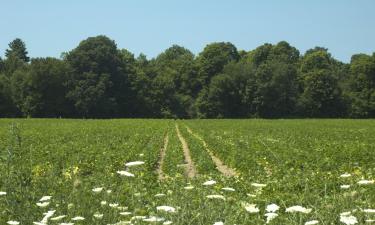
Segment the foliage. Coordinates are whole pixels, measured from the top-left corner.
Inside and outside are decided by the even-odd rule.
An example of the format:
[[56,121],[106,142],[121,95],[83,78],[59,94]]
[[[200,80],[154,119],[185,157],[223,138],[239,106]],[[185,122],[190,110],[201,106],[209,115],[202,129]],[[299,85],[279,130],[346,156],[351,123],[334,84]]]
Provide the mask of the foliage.
[[21,40],[22,39],[17,38],[10,43],[9,44],[9,49],[6,49],[5,56],[8,58],[16,58],[21,60],[24,62],[29,62],[29,57],[27,56],[28,52],[27,52],[25,43]]
[[337,74],[338,68],[337,64],[326,49],[316,48],[313,50],[309,50],[302,60],[301,64],[299,77],[303,90],[300,96],[299,106],[300,108],[300,113],[309,117],[342,117],[346,115],[342,97],[342,91],[338,84],[339,75]]
[[47,58],[28,59],[25,43],[20,39],[16,39],[9,44],[5,59],[0,59],[0,117],[34,117],[113,118],[133,117],[142,118],[274,118],[319,117],[323,118],[340,117],[367,118],[375,117],[375,55],[355,54],[349,64],[340,62],[333,58],[326,48],[316,47],[308,50],[303,55],[286,41],[273,44],[266,43],[250,51],[238,50],[231,42],[217,42],[209,44],[196,57],[190,50],[178,45],[173,45],[154,58],[148,59],[143,53],[136,57],[126,49],[119,49],[114,41],[104,35],[87,38],[71,51],[63,53],[61,59]]
[[351,116],[356,117],[365,117],[370,118],[375,116],[375,55],[370,56],[368,55],[361,54],[359,55],[353,55],[350,66],[350,85],[348,89],[348,94],[350,98],[351,106]]
[[67,90],[65,85],[68,80],[68,75],[69,71],[65,62],[54,58],[36,58],[31,60],[30,65],[24,69],[17,70],[11,77],[12,96],[16,105],[20,109],[24,116],[37,117],[59,117],[72,115],[72,106],[65,97]]

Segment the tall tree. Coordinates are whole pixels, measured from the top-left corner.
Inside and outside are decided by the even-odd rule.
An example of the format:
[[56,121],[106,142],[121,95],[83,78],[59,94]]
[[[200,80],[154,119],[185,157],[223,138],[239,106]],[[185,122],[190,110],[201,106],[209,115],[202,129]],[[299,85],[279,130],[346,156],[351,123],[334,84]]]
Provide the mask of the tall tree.
[[151,118],[160,116],[156,102],[154,99],[153,94],[151,90],[153,90],[152,83],[153,79],[155,76],[155,72],[151,63],[144,54],[140,54],[135,60],[135,64],[134,68],[136,73],[129,75],[129,80],[133,98],[131,102],[133,111],[132,113],[133,117],[146,117]]
[[375,53],[371,56],[363,54],[353,55],[351,59],[350,68],[349,87],[347,93],[351,102],[350,113],[351,117],[364,117],[366,118],[375,117]]
[[117,117],[135,117],[137,114],[137,109],[138,105],[137,101],[137,94],[136,89],[132,88],[132,84],[131,82],[134,78],[136,74],[136,61],[132,53],[125,49],[118,50],[118,52],[120,59],[120,69],[119,74],[116,75],[114,79],[113,92],[116,100],[117,108]]
[[20,115],[19,111],[18,111],[16,106],[13,101],[11,91],[10,79],[6,76],[5,75],[0,73],[0,117],[15,117]]
[[338,84],[338,72],[337,64],[325,48],[316,48],[308,51],[304,56],[301,63],[299,79],[301,86],[302,93],[299,100],[299,107],[301,115],[311,117],[330,117],[345,116],[345,105],[342,96],[342,92]]
[[[81,116],[88,117],[111,117],[118,116],[123,113],[118,111],[118,102],[115,95],[125,86],[127,81],[122,66],[122,62],[120,54],[114,41],[104,36],[98,36],[96,37],[91,37],[81,42],[78,47],[67,54],[66,59],[72,69],[72,75],[70,79],[68,96],[74,103],[77,110]],[[125,87],[122,91],[126,91]]]
[[298,94],[297,75],[297,67],[299,60],[299,51],[295,48],[289,45],[289,43],[282,41],[275,45],[265,44],[250,52],[245,58],[246,61],[252,64],[255,69],[255,74],[254,78],[249,80],[247,85],[246,98],[247,105],[252,109],[248,112],[254,116],[270,118],[292,116],[295,112],[296,99]]
[[153,96],[163,117],[176,117],[183,118],[192,117],[192,105],[193,101],[192,97],[196,94],[199,85],[196,76],[196,72],[193,53],[183,47],[175,45],[167,49],[156,58],[154,62],[154,67],[156,76],[153,80]]
[[11,78],[12,97],[17,106],[23,114],[24,116],[39,117],[59,117],[72,116],[72,106],[65,97],[67,91],[65,86],[67,81],[69,69],[63,61],[52,58],[35,58],[37,59],[32,59],[30,65],[23,69],[17,70]]
[[197,58],[197,62],[199,77],[198,76],[202,88],[208,85],[212,77],[221,73],[225,65],[232,61],[238,61],[240,57],[236,47],[232,43],[226,42],[217,42],[219,43],[214,43],[207,45]]
[[239,62],[234,62],[230,63],[223,69],[223,73],[213,77],[209,86],[201,91],[196,101],[195,106],[197,112],[197,116],[201,118],[230,118],[247,117],[250,113],[250,108],[247,101],[247,84],[254,78],[254,70],[251,64],[250,64],[242,60]]
[[2,73],[4,69],[4,63],[2,58],[0,56],[0,73]]
[[9,44],[9,49],[6,49],[5,56],[8,58],[17,58],[25,62],[29,62],[29,57],[27,56],[28,52],[27,52],[25,43],[22,40],[18,38],[16,38],[10,43]]
[[29,61],[29,57],[27,56],[28,52],[27,52],[25,43],[20,39],[18,38],[9,43],[9,49],[6,49],[5,55],[6,59],[2,62],[0,66],[2,71],[5,76],[10,77],[11,77],[14,72],[19,69],[20,69],[25,66]]

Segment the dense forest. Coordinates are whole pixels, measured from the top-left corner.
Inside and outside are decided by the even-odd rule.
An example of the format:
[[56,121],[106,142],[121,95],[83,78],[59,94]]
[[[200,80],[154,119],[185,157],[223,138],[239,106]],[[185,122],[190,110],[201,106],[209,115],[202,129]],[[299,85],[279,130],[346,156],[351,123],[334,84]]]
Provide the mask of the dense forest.
[[333,58],[326,48],[315,47],[302,54],[294,47],[283,40],[275,45],[265,44],[250,51],[237,50],[233,44],[226,42],[210,43],[196,56],[186,48],[174,45],[153,59],[148,59],[142,54],[136,57],[126,49],[118,49],[114,41],[105,36],[95,36],[82,41],[75,49],[62,54],[61,59],[53,58],[29,58],[25,43],[20,38],[12,41],[5,53],[5,58],[0,60],[0,117],[120,118],[124,117],[155,118],[307,118],[315,117],[320,118],[368,118],[375,117],[375,53],[371,55],[361,54],[353,55],[349,64],[343,63]]

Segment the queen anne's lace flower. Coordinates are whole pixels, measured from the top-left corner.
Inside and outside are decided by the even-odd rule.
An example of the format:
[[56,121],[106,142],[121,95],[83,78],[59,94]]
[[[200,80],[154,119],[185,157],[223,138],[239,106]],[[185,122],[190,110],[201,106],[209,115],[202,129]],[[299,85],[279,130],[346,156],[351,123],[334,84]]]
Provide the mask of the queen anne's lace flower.
[[312,210],[313,209],[308,209],[304,207],[297,205],[295,206],[293,206],[286,209],[286,212],[290,212],[291,213],[295,212],[299,212],[307,214],[311,212]]

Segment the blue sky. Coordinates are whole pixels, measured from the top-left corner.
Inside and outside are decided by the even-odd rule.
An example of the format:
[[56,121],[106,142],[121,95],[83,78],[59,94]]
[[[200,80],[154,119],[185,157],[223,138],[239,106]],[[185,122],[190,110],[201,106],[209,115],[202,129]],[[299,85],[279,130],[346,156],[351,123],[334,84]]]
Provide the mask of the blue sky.
[[78,45],[80,41],[88,37],[103,34],[115,40],[119,48],[126,48],[137,55],[142,52],[150,58],[155,56],[174,44],[179,44],[189,49],[195,54],[200,52],[207,43],[219,41],[229,41],[236,45],[238,49],[251,50],[264,43],[276,43],[284,39],[304,53],[309,48],[317,46],[327,47],[334,57],[345,62],[349,61],[352,54],[359,53],[365,53],[369,54],[375,51],[375,0],[261,0],[257,1],[247,0],[92,0],[0,0],[0,56],[3,56],[9,42],[18,37],[26,41],[30,57],[59,57],[62,52],[71,50]]

